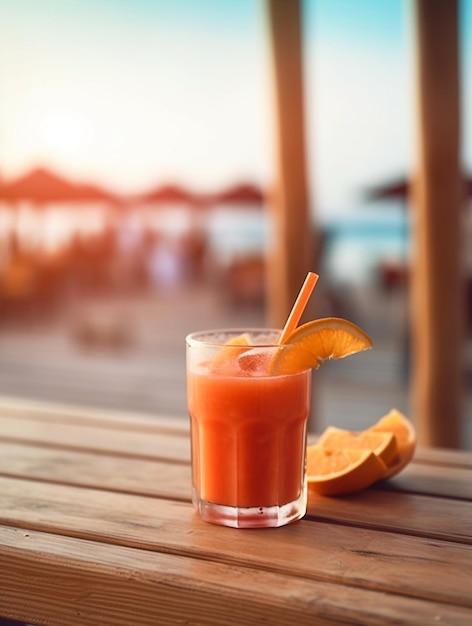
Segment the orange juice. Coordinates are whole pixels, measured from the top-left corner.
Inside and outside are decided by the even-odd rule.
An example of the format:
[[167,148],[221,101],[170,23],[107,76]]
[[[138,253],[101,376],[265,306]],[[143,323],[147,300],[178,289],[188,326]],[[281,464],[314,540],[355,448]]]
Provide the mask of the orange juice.
[[[311,372],[307,371],[293,375],[271,376],[264,370],[264,360],[250,354],[258,351],[251,346],[222,345],[221,332],[215,344],[210,344],[208,334],[202,334],[205,338],[200,345],[197,332],[187,340],[188,368],[187,380],[188,404],[191,422],[194,502],[204,520],[239,527],[278,526],[300,518],[306,511],[305,460],[307,418],[309,413]],[[254,331],[244,331],[251,336]]]

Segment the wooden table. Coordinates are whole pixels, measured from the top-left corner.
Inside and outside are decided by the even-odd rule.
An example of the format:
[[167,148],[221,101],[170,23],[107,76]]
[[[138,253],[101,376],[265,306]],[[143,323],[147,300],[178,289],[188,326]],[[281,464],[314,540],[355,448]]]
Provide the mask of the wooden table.
[[49,626],[106,625],[240,624],[245,626],[301,624],[472,624],[472,453],[421,449],[408,469],[388,483],[349,497],[334,499],[310,496],[306,519],[280,529],[238,530],[205,524],[194,514],[190,501],[189,439],[187,422],[141,415],[118,414],[0,399],[0,616]]

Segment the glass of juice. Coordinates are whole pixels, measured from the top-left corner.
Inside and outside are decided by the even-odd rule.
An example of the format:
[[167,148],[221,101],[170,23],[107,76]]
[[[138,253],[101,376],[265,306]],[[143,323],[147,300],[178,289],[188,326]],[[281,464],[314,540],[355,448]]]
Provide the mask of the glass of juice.
[[236,329],[198,332],[186,336],[187,364],[187,395],[191,426],[191,442],[193,502],[202,519],[209,522],[238,528],[277,527],[299,519],[305,514],[307,496],[305,472],[306,436],[311,394],[311,370],[289,375],[272,374],[270,365],[275,351],[286,349],[276,344],[281,331],[264,329]]

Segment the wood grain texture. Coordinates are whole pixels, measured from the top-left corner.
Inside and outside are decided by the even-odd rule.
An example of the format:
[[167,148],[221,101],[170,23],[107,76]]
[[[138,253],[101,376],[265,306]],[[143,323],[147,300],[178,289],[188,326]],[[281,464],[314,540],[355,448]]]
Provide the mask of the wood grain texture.
[[60,447],[64,449],[90,451],[146,459],[164,459],[175,462],[189,462],[189,449],[190,445],[188,436],[182,437],[157,429],[152,432],[148,431],[110,428],[99,425],[78,425],[73,422],[65,421],[50,421],[3,416],[0,422],[0,441],[19,442],[52,447]]
[[[190,500],[191,475],[187,457],[188,444],[179,437],[174,446],[182,446],[182,464],[171,461],[150,460],[129,456],[96,453],[101,449],[99,440],[93,441],[94,452],[87,452],[62,448],[57,444],[51,447],[44,445],[22,444],[0,441],[0,474],[24,478],[34,477],[34,479],[80,486],[87,486],[102,489],[185,500]],[[437,496],[455,499],[472,500],[472,482],[470,478],[470,472],[466,467],[427,463],[413,462],[402,473],[390,480],[379,483],[372,489]]]
[[189,463],[184,464],[93,453],[64,449],[0,442],[0,475],[27,479],[33,477],[35,481],[49,482],[73,486],[93,487],[95,489],[189,501],[191,497],[191,473]]
[[472,500],[472,485],[470,469],[462,467],[455,467],[426,464],[414,462],[409,465],[399,474],[390,480],[379,483],[378,487],[386,490],[399,491],[406,493],[415,493],[419,495],[443,496],[444,498]]
[[[339,511],[328,498],[329,508],[317,506],[319,517],[273,531],[258,531],[238,532],[222,527],[210,527],[195,515],[190,504],[86,489],[0,478],[1,508],[0,523],[18,527],[116,545],[181,555],[303,577],[386,591],[395,589],[405,595],[461,603],[465,574],[472,575],[472,547],[468,545],[448,545],[446,558],[443,541],[404,536],[387,530],[379,531],[380,524],[371,524],[368,508],[364,508],[364,517],[357,528],[349,524],[349,514],[343,522],[345,510]],[[448,542],[452,534],[450,529],[442,532]],[[400,565],[406,558],[409,564],[406,572]],[[364,527],[368,523],[377,527],[370,530]]]
[[381,529],[389,528],[392,532],[423,536],[426,528],[429,538],[463,543],[472,544],[471,529],[466,520],[472,519],[472,501],[451,500],[446,502],[441,498],[423,496],[419,497],[413,494],[368,489],[356,494],[337,498],[331,498],[310,494],[307,515],[314,520],[337,520],[342,523],[368,528]]
[[367,624],[470,624],[472,601],[469,588],[472,575],[471,496],[472,454],[419,449],[414,462],[399,476],[364,492],[341,498],[326,498],[310,493],[306,519],[279,529],[241,531],[203,523],[190,503],[189,426],[173,428],[166,418],[152,420],[126,415],[102,417],[101,413],[7,406],[0,404],[0,615],[49,626],[108,624],[113,625],[202,624]]
[[445,617],[458,626],[469,624],[470,609],[445,604],[325,582],[317,582],[274,573],[179,556],[119,547],[109,550],[107,545],[29,531],[25,532],[0,527],[0,585],[3,592],[0,598],[0,614],[19,619],[35,618],[36,622],[50,626],[101,624],[152,626],[156,624],[220,625],[251,626],[270,624],[276,626],[321,624],[369,624],[373,626],[396,624],[414,625],[439,622]]
[[110,410],[91,407],[87,408],[40,401],[0,396],[0,416],[23,418],[30,420],[65,423],[80,425],[101,426],[118,430],[136,430],[144,432],[168,432],[185,435],[189,434],[189,421],[186,416],[181,418],[169,417],[161,414],[157,415],[119,410]]

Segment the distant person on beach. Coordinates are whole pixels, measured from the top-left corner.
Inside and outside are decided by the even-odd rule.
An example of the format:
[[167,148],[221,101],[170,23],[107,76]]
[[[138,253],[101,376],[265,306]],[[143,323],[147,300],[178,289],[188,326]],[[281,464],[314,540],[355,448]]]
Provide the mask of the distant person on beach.
[[193,230],[182,239],[182,252],[184,256],[185,270],[185,278],[191,283],[200,283],[203,279],[208,246],[206,233],[201,229],[197,230]]
[[183,282],[184,274],[184,270],[182,260],[182,256],[175,241],[163,236],[155,235],[153,244],[150,248],[147,266],[151,289],[167,292],[173,291]]

